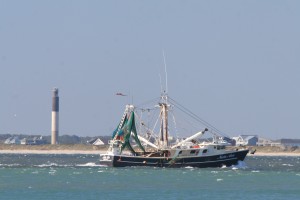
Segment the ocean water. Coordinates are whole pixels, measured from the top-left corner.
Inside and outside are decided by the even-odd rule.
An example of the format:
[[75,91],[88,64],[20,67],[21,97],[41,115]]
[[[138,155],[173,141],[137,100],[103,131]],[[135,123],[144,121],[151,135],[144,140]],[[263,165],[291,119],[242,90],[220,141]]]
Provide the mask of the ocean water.
[[32,155],[10,154],[0,154],[0,200],[18,200],[22,199],[35,200],[69,200],[128,199],[137,199],[148,200],[157,199],[166,200],[181,199],[185,200],[192,199],[238,199],[265,200],[300,199],[300,157],[264,157],[248,156],[244,162],[240,162],[237,166],[233,166],[224,168],[214,168],[200,169],[187,167],[180,169],[137,167],[119,168],[109,168],[98,164],[99,155]]

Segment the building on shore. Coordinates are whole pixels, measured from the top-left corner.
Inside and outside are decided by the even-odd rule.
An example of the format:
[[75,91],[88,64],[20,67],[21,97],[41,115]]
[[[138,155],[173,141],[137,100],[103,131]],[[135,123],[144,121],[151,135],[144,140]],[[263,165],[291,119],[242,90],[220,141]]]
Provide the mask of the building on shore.
[[93,145],[98,146],[106,144],[99,138],[94,138],[96,139],[93,139],[89,141],[87,141],[87,143]]
[[280,147],[282,146],[280,142],[277,142],[269,139],[263,138],[258,138],[257,146],[276,146]]
[[282,146],[293,147],[300,147],[300,139],[280,139],[279,142]]
[[240,135],[236,137],[231,138],[234,140],[235,140],[235,146],[256,146],[258,141],[258,136],[256,135]]
[[47,144],[47,141],[45,139],[44,140],[42,136],[38,137],[34,136],[36,137],[30,138],[24,138],[21,140],[21,144],[24,145],[40,145]]
[[21,142],[18,136],[15,136],[7,138],[4,142],[4,144],[21,144]]

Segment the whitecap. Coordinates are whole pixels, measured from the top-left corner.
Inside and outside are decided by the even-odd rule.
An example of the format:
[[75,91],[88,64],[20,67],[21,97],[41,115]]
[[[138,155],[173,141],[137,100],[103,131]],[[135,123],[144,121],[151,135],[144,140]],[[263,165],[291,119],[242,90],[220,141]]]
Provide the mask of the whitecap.
[[243,161],[238,161],[238,164],[237,165],[233,165],[232,168],[234,170],[240,169],[244,169],[247,168],[246,163]]
[[16,163],[14,164],[0,164],[0,166],[9,167],[21,166],[22,165]]
[[91,162],[88,163],[75,165],[81,167],[92,167],[99,166],[103,166],[105,165],[101,165]]
[[47,163],[49,164],[45,164],[35,165],[38,167],[49,167],[58,166],[58,164],[56,163]]
[[54,175],[56,172],[56,170],[51,170],[48,172],[50,175]]
[[261,171],[257,170],[252,170],[251,172],[255,173],[259,173]]
[[188,166],[184,168],[188,169],[192,169],[194,168],[190,166]]
[[287,166],[291,167],[295,165],[289,164],[282,164],[283,166]]
[[223,179],[217,179],[217,182],[223,181]]

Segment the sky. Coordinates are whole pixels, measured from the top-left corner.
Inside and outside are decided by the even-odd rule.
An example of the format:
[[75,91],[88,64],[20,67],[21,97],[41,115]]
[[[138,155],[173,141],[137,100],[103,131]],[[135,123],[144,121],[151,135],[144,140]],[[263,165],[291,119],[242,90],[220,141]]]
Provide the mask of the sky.
[[[261,137],[273,139],[288,138],[300,138],[299,124],[300,120],[300,36],[300,0],[244,0],[214,0],[210,1],[190,0],[120,0],[98,1],[61,0],[57,1],[43,0],[0,0],[0,88],[1,92],[0,111],[0,134],[32,134],[51,135],[51,114],[52,88],[59,87],[60,105],[60,134],[87,136],[110,135],[120,119],[126,103],[138,104],[160,96],[161,89],[160,76],[165,77],[163,55],[164,51],[167,65],[168,95],[229,136],[236,136],[240,134],[255,134]],[[115,96],[118,91],[128,95],[128,97]]]

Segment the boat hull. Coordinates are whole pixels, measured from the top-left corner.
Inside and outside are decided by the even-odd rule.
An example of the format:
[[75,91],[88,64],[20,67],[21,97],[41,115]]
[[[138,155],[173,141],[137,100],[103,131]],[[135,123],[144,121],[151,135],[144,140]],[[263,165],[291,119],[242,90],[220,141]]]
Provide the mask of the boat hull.
[[187,166],[201,168],[215,167],[230,166],[235,165],[240,161],[244,160],[249,150],[238,150],[240,151],[231,152],[217,155],[207,156],[201,156],[179,157],[175,158],[161,157],[153,157],[137,156],[115,155],[100,155],[100,164],[113,167],[117,167],[140,166],[163,167],[170,167],[174,168],[187,167]]

